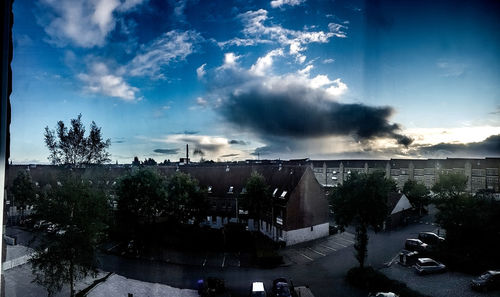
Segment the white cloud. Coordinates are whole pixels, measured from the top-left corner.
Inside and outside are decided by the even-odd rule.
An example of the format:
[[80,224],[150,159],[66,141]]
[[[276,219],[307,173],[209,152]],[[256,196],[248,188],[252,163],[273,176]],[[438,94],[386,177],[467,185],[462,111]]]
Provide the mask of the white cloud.
[[225,53],[224,58],[224,62],[221,68],[231,68],[236,67],[238,59],[242,56],[238,56],[231,52],[227,53]]
[[331,33],[332,33],[337,37],[341,38],[345,38],[347,37],[345,31],[342,30],[347,29],[347,26],[335,23],[329,23],[328,26],[329,29]]
[[144,0],[127,0],[122,3],[118,0],[96,0],[92,1],[76,0],[42,0],[41,2],[47,7],[50,12],[44,17],[40,17],[41,22],[50,38],[49,42],[53,43],[60,46],[64,46],[69,42],[77,46],[88,48],[96,46],[103,46],[109,33],[114,30],[116,22],[116,17],[121,13],[128,11],[144,2]]
[[199,67],[196,69],[197,77],[198,79],[202,79],[206,73],[205,69],[206,63],[203,64]]
[[148,45],[143,47],[139,54],[135,56],[133,60],[127,65],[127,72],[132,76],[149,76],[157,79],[164,78],[164,76],[161,72],[161,67],[168,65],[172,62],[185,60],[188,55],[192,54],[195,50],[195,46],[202,38],[199,33],[192,31],[182,31],[174,30],[164,34]]
[[293,30],[285,28],[279,25],[268,25],[265,23],[268,19],[268,12],[262,8],[256,11],[248,11],[237,16],[242,22],[244,26],[242,32],[245,38],[236,38],[226,41],[217,43],[222,47],[227,45],[248,46],[254,45],[258,43],[277,43],[282,47],[287,47],[290,54],[296,56],[296,61],[302,63],[306,60],[306,56],[302,53],[307,49],[307,45],[311,43],[327,43],[333,37],[346,37],[345,32],[341,31],[346,28],[345,26],[331,23],[328,31],[308,31],[308,26],[303,30]]
[[442,72],[442,76],[449,77],[456,77],[460,76],[464,73],[466,69],[466,65],[462,63],[459,63],[451,61],[443,60],[441,60],[436,63],[436,65]]
[[325,64],[329,64],[334,62],[335,60],[330,58],[328,59],[326,59],[322,61],[324,65]]
[[208,101],[206,100],[202,97],[198,97],[196,100],[196,104],[202,107],[206,107],[208,105]]
[[256,75],[265,75],[267,71],[267,70],[271,68],[273,63],[273,57],[278,56],[283,56],[283,50],[281,49],[276,49],[269,52],[264,56],[263,57],[259,57],[255,64],[251,66],[250,71],[252,73]]
[[340,78],[338,78],[331,82],[332,85],[326,89],[327,92],[332,95],[336,97],[338,97],[344,94],[348,89],[347,85],[346,84],[342,82]]
[[271,7],[275,8],[285,6],[283,5],[287,5],[294,6],[299,5],[304,2],[306,1],[304,0],[272,0],[270,3]]
[[113,74],[111,74],[107,66],[101,62],[94,62],[90,68],[90,74],[80,73],[77,77],[87,85],[83,88],[88,92],[102,94],[108,96],[119,98],[126,101],[132,101],[136,99],[136,94],[139,90],[135,87],[131,86],[120,76]]

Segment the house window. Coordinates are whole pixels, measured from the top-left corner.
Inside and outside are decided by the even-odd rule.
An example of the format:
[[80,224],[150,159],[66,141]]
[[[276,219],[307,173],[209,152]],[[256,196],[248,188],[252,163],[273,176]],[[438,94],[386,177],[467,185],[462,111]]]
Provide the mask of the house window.
[[233,194],[233,191],[234,187],[232,186],[230,186],[228,192],[228,194]]
[[287,193],[287,191],[283,191],[280,197],[280,198],[284,199]]
[[212,186],[208,186],[207,191],[208,193],[212,193]]
[[241,191],[241,194],[246,194],[247,190],[246,192],[246,187],[243,187]]

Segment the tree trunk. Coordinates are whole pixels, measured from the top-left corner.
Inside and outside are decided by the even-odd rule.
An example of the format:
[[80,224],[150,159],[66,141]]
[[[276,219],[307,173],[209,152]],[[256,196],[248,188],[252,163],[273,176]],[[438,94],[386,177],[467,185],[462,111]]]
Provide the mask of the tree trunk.
[[70,296],[73,297],[74,297],[74,266],[72,261],[70,261],[69,273],[70,283]]
[[367,247],[368,241],[367,228],[364,224],[360,224],[356,226],[356,235],[355,239],[356,241],[354,247],[356,251],[356,255],[355,256],[358,261],[360,264],[360,268],[364,268],[366,258],[367,254]]

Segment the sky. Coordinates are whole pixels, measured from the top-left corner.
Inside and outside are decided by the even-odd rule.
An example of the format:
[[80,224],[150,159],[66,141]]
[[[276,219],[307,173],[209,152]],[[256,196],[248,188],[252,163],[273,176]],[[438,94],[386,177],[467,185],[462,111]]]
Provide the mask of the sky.
[[217,0],[16,0],[13,7],[14,17],[13,38],[14,42],[11,141],[11,161],[15,164],[48,163],[49,152],[44,143],[44,127],[54,128],[59,120],[68,123],[80,114],[88,129],[93,120],[102,130],[103,136],[111,140],[110,151],[112,162],[131,163],[134,157],[176,161],[185,154],[185,145],[189,143],[191,160],[233,161],[251,159],[285,159],[496,157],[500,155],[500,1],[409,1]]

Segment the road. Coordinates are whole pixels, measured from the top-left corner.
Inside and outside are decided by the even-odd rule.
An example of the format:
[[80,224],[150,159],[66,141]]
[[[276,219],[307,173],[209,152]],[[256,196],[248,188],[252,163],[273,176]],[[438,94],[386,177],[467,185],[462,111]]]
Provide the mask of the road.
[[[266,288],[270,289],[272,280],[282,276],[293,280],[294,284],[298,286],[309,286],[316,297],[346,296],[366,296],[367,292],[350,287],[344,279],[348,269],[357,265],[354,255],[354,250],[352,245],[320,257],[314,257],[314,261],[307,261],[284,267],[279,267],[272,269],[260,269],[256,268],[205,266],[181,265],[138,259],[129,259],[112,255],[100,254],[100,268],[105,271],[111,271],[126,277],[143,281],[160,283],[181,288],[196,288],[196,280],[209,276],[217,276],[225,279],[226,285],[235,296],[248,296],[250,286],[253,281],[264,281]],[[419,231],[431,231],[437,228],[428,224],[413,224],[397,231],[377,233],[370,232],[367,265],[379,268],[396,256],[402,247],[405,239],[411,237],[415,237]],[[17,236],[19,244],[26,244],[29,240],[31,234],[19,230],[9,228],[6,233]]]
[[[266,288],[271,288],[271,280],[283,276],[293,280],[296,286],[308,285],[316,297],[346,296],[366,296],[367,292],[350,287],[345,281],[344,277],[348,269],[357,265],[354,255],[354,248],[350,246],[310,262],[271,269],[228,267],[221,268],[213,267],[191,266],[162,263],[139,259],[126,259],[112,255],[100,255],[101,269],[108,271],[112,271],[127,277],[144,281],[160,283],[182,288],[196,288],[196,280],[209,276],[217,276],[225,279],[226,285],[235,296],[248,296],[250,286],[253,281],[264,281]],[[385,232],[376,234],[371,231],[369,243],[367,264],[379,268],[396,256],[402,247],[405,239],[416,236],[418,232],[434,230],[436,227],[424,224],[413,224],[397,231]]]

